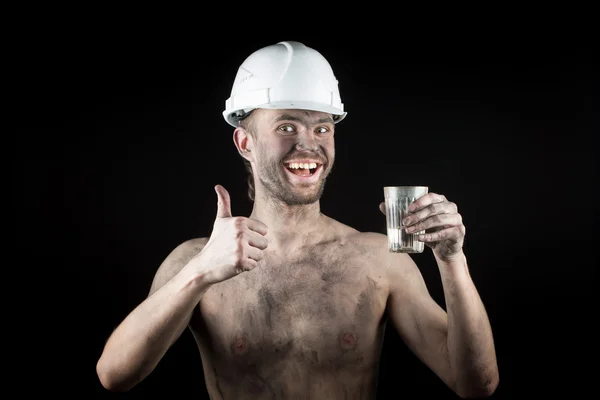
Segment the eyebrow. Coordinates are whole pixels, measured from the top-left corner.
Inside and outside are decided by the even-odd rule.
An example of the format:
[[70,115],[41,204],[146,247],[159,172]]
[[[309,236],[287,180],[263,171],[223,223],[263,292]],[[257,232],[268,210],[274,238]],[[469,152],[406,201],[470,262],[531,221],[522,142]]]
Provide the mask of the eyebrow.
[[[282,114],[274,119],[273,122],[279,122],[284,120],[293,121],[304,123],[306,123],[307,122],[303,119],[289,114]],[[315,121],[314,123],[334,123],[333,119],[330,117],[324,117]]]

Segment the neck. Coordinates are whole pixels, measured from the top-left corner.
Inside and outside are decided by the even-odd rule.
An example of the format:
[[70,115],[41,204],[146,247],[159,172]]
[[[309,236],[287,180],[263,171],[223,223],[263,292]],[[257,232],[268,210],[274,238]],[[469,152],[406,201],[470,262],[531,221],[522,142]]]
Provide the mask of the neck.
[[320,205],[319,200],[312,204],[302,205],[289,205],[267,196],[256,193],[254,204],[250,218],[257,219],[267,225],[268,231],[269,246],[277,248],[284,246],[298,246],[315,242],[323,236],[325,217],[320,210]]

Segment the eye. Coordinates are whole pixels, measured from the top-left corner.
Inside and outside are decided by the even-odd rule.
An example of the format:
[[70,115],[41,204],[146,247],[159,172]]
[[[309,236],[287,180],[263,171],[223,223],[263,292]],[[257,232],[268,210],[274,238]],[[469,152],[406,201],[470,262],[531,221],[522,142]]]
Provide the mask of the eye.
[[295,128],[293,125],[287,124],[286,125],[282,125],[278,127],[278,130],[285,133],[291,133],[295,132]]
[[325,134],[331,131],[330,130],[328,127],[319,127],[315,129],[315,132],[321,134]]

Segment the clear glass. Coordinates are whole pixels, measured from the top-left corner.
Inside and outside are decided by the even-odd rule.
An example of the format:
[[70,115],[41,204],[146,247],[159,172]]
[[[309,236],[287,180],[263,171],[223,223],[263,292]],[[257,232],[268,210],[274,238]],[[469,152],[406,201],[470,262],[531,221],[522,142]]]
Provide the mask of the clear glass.
[[421,253],[424,249],[424,242],[416,241],[416,235],[424,233],[423,231],[408,234],[402,225],[402,221],[407,214],[407,209],[410,204],[428,192],[428,187],[424,186],[385,186],[384,191],[388,244],[389,251],[397,253]]

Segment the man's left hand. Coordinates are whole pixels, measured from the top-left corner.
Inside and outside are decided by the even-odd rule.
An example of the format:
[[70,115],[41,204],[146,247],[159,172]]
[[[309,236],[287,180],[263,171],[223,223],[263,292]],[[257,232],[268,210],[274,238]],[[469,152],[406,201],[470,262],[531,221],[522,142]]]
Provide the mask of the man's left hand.
[[[433,250],[435,254],[440,260],[448,262],[453,260],[461,255],[466,229],[462,221],[462,217],[458,212],[456,204],[447,200],[444,195],[433,193],[427,193],[411,204],[408,209],[408,214],[402,222],[406,228],[406,233],[412,233],[422,231],[426,233],[418,235],[417,239],[423,242]],[[385,207],[380,207],[383,212]]]

